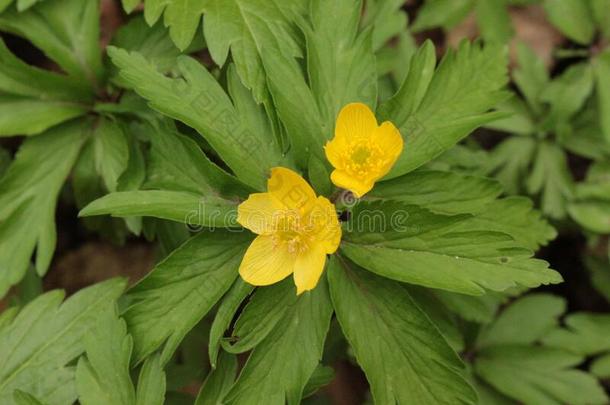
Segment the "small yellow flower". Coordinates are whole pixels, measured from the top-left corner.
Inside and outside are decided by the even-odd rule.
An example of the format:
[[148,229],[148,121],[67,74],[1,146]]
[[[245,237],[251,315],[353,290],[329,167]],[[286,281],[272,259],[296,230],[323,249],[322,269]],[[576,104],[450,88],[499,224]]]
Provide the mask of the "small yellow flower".
[[332,254],[337,250],[341,237],[341,231],[334,205],[323,196],[316,197],[315,192],[303,178],[289,169],[278,167],[272,169],[267,192],[251,194],[248,199],[239,205],[237,221],[243,226],[258,235],[249,247],[245,254],[239,269],[240,276],[248,283],[259,286],[269,285],[278,282],[293,273],[298,295],[315,287],[324,269],[327,254]]
[[387,121],[379,125],[373,113],[364,103],[352,103],[345,106],[340,112],[337,119],[334,138],[326,144],[325,149],[326,156],[335,169],[331,175],[331,180],[336,186],[350,190],[359,198],[372,189],[375,182],[388,173],[402,152],[403,146],[403,140],[398,129],[391,122]]

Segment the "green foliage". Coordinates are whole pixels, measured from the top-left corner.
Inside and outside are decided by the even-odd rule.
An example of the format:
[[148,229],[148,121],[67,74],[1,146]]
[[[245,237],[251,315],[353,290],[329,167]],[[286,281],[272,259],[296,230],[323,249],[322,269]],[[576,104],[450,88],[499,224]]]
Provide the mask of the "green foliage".
[[380,114],[384,120],[390,120],[400,128],[402,135],[406,137],[405,150],[411,151],[401,156],[388,177],[396,177],[411,171],[433,159],[451,147],[479,126],[499,118],[499,114],[487,111],[507,96],[503,88],[507,81],[505,65],[505,50],[498,46],[483,47],[479,44],[462,43],[457,51],[449,51],[435,71],[434,67],[436,61],[432,44],[428,41],[412,58],[410,71],[398,93],[380,107]]
[[130,360],[132,349],[132,338],[127,332],[126,323],[119,318],[115,307],[111,306],[99,315],[98,321],[84,337],[84,343],[86,355],[80,358],[76,370],[76,380],[79,402],[85,405],[106,404],[110,403],[120,405],[160,405],[164,404],[165,388],[165,377],[159,355],[155,354],[148,358],[141,369],[138,381],[137,394],[130,376]]
[[129,373],[129,365],[132,347],[132,340],[127,334],[125,322],[118,318],[115,308],[111,308],[100,314],[97,323],[85,337],[84,341],[86,356],[79,359],[76,371],[77,392],[79,393],[79,402],[90,405],[111,403],[119,405],[135,404],[135,391]]
[[[516,301],[503,312],[479,334],[476,345],[477,353],[474,363],[475,374],[503,394],[525,404],[560,404],[564,403],[587,404],[607,404],[608,398],[599,384],[593,376],[576,368],[585,358],[572,352],[579,344],[567,350],[552,343],[556,335],[565,333],[557,324],[557,319],[565,309],[565,302],[561,299],[550,295],[540,294],[531,294]],[[513,328],[516,323],[520,328]]]
[[[238,108],[208,71],[193,59],[182,56],[177,61],[179,70],[183,78],[171,79],[162,75],[153,64],[144,59],[142,55],[134,52],[130,53],[114,48],[109,48],[109,53],[120,70],[121,77],[141,95],[149,101],[151,107],[196,129],[212,146],[219,155],[243,182],[255,188],[261,188],[267,172],[268,168],[279,165],[281,158],[279,147],[272,133],[264,130],[269,128],[264,117],[259,118],[263,127],[251,127],[238,115]],[[250,153],[253,148],[257,150],[256,154]]]
[[[512,91],[507,91],[512,10],[538,1],[520,0],[427,0],[415,12],[400,0],[146,0],[140,16],[137,0],[122,0],[129,15],[110,39],[101,23],[99,0],[0,0],[0,29],[39,49],[41,62],[28,60],[10,38],[0,44],[0,295],[9,306],[0,313],[0,403],[33,405],[65,403],[147,405],[176,404],[290,404],[323,402],[318,390],[336,378],[332,366],[352,363],[364,370],[373,402],[380,404],[603,404],[609,401],[598,379],[610,377],[609,315],[582,312],[566,315],[565,299],[527,289],[562,282],[562,276],[534,253],[564,231],[582,230],[588,237],[586,263],[597,291],[610,298],[606,233],[610,234],[610,57],[606,48],[610,16],[608,0],[541,1],[549,21],[580,48],[556,52],[576,56],[550,70],[525,43],[517,45]],[[338,252],[330,256],[317,288],[297,296],[291,276],[271,286],[254,287],[240,278],[238,268],[254,236],[236,221],[237,206],[252,194],[267,189],[270,169],[281,166],[293,169],[337,207],[343,233]],[[76,239],[86,234],[123,244],[132,233],[157,244],[156,265],[127,291],[123,280],[110,280],[82,289],[64,302],[60,291],[44,292],[42,278],[51,266],[57,235],[54,215],[60,201],[63,211],[80,215]],[[405,148],[390,173],[360,200],[333,185],[323,146],[332,137],[339,110],[352,101],[367,104],[380,122],[391,121],[400,129]],[[434,46],[425,31],[439,27],[449,31],[473,13],[482,40],[464,41],[455,49]],[[498,143],[486,137],[490,130],[506,134]],[[486,129],[473,139],[464,139],[483,125]],[[416,18],[409,27],[407,11]],[[188,393],[199,384],[198,396]]]
[[[325,282],[321,282],[316,289],[299,297],[293,305],[288,306],[273,328],[253,351],[234,385],[226,396],[224,401],[229,404],[258,404],[262,402],[270,404],[298,404],[303,394],[304,389],[322,357],[322,352],[331,316],[333,311]],[[291,283],[283,283],[278,286],[283,286],[294,298],[295,288]],[[265,377],[261,382],[259,370],[265,370]],[[277,361],[277,359],[286,359],[287,363]]]
[[64,294],[60,291],[54,291],[43,294],[27,305],[17,313],[5,312],[2,317],[7,321],[0,323],[0,353],[3,360],[3,365],[0,371],[0,401],[7,404],[20,403],[12,397],[15,390],[20,390],[35,396],[42,402],[51,404],[70,403],[76,400],[75,368],[68,364],[85,350],[86,344],[83,339],[97,323],[99,314],[113,307],[125,287],[125,281],[113,279],[82,290],[61,304]]
[[370,382],[373,396],[377,403],[413,403],[468,404],[476,402],[476,394],[463,378],[463,365],[426,315],[414,303],[405,289],[397,283],[372,275],[342,259],[333,259],[328,271],[328,275],[334,307],[343,330]]
[[91,96],[87,88],[77,84],[62,75],[44,71],[30,66],[15,57],[8,49],[2,40],[0,40],[0,118],[0,136],[8,136],[16,134],[22,134],[31,135],[40,133],[55,125],[75,117],[82,115],[86,112],[86,107],[82,104],[87,102]]
[[124,316],[134,341],[134,360],[137,364],[157,349],[162,348],[161,357],[163,363],[167,362],[186,334],[211,308],[229,288],[237,276],[237,267],[246,243],[252,239],[245,232],[233,233],[226,231],[217,230],[214,232],[202,233],[192,238],[155,267],[149,274],[128,292],[127,297],[129,306]]
[[[100,86],[104,76],[99,39],[99,5],[98,1],[62,0],[45,0],[39,5],[26,11],[10,9],[0,14],[0,29],[25,37],[61,67],[70,77],[74,78],[74,85],[80,81],[96,88]],[[17,9],[19,9],[22,2],[18,0]]]
[[360,203],[352,213],[352,219],[344,228],[342,251],[354,262],[382,276],[404,282],[473,295],[483,294],[485,289],[500,291],[516,285],[533,287],[543,284],[562,282],[561,276],[549,268],[547,263],[531,257],[531,252],[519,245],[512,237],[505,233],[472,229],[469,223],[471,217],[467,215],[439,215],[417,206],[375,202],[370,204]]
[[598,233],[610,234],[610,201],[609,197],[610,185],[608,174],[610,173],[610,165],[603,161],[592,166],[588,172],[586,181],[579,184],[576,189],[576,197],[569,207],[569,212],[573,219],[586,229]]
[[87,120],[78,120],[65,124],[26,141],[5,174],[0,180],[0,220],[0,238],[3,242],[0,246],[0,296],[4,295],[10,286],[16,283],[22,278],[30,264],[31,253],[36,249],[36,270],[39,275],[44,275],[48,269],[56,243],[56,235],[54,214],[57,196],[75,160],[86,135]]
[[565,0],[544,0],[544,6],[550,22],[569,38],[579,43],[586,44],[592,41],[595,31],[595,27],[593,19],[593,11],[590,6],[591,1]]

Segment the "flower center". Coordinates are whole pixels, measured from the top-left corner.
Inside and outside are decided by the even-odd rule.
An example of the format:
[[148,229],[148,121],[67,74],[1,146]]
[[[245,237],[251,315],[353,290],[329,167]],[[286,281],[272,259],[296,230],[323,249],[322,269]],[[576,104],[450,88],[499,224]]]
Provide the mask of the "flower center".
[[277,219],[277,227],[273,237],[274,246],[285,244],[287,245],[287,249],[290,254],[297,254],[308,249],[310,236],[308,234],[307,228],[303,222],[303,219],[295,212],[282,212]]
[[346,165],[345,169],[350,174],[358,177],[362,177],[378,171],[382,168],[385,163],[385,155],[379,146],[367,140],[364,140],[350,145],[346,152],[345,159]]

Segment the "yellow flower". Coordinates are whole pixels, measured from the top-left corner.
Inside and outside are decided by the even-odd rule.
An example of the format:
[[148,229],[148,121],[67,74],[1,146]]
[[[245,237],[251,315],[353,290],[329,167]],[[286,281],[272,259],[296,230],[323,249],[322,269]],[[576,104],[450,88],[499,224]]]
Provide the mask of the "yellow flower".
[[403,140],[398,129],[391,122],[387,121],[379,125],[373,113],[364,103],[352,103],[347,105],[341,110],[337,119],[334,138],[326,144],[325,149],[326,156],[335,169],[331,175],[331,180],[336,186],[350,190],[359,198],[372,189],[375,182],[388,173],[402,152],[403,146]]
[[315,192],[303,178],[289,169],[278,167],[272,169],[267,192],[251,194],[248,199],[239,205],[237,221],[243,226],[258,235],[247,250],[239,269],[240,276],[248,283],[259,286],[269,285],[278,282],[293,273],[298,295],[315,287],[324,269],[327,254],[332,254],[337,250],[341,236],[341,231],[334,205],[324,197],[316,197]]

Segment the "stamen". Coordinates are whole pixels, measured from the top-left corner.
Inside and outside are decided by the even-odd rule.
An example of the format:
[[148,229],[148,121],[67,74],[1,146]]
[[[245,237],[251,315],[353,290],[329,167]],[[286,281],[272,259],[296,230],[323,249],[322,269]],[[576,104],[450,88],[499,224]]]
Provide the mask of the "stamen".
[[363,141],[357,142],[349,146],[344,156],[345,170],[350,174],[357,177],[365,177],[370,174],[379,172],[385,166],[387,159],[382,149],[376,144],[367,140],[368,141]]

